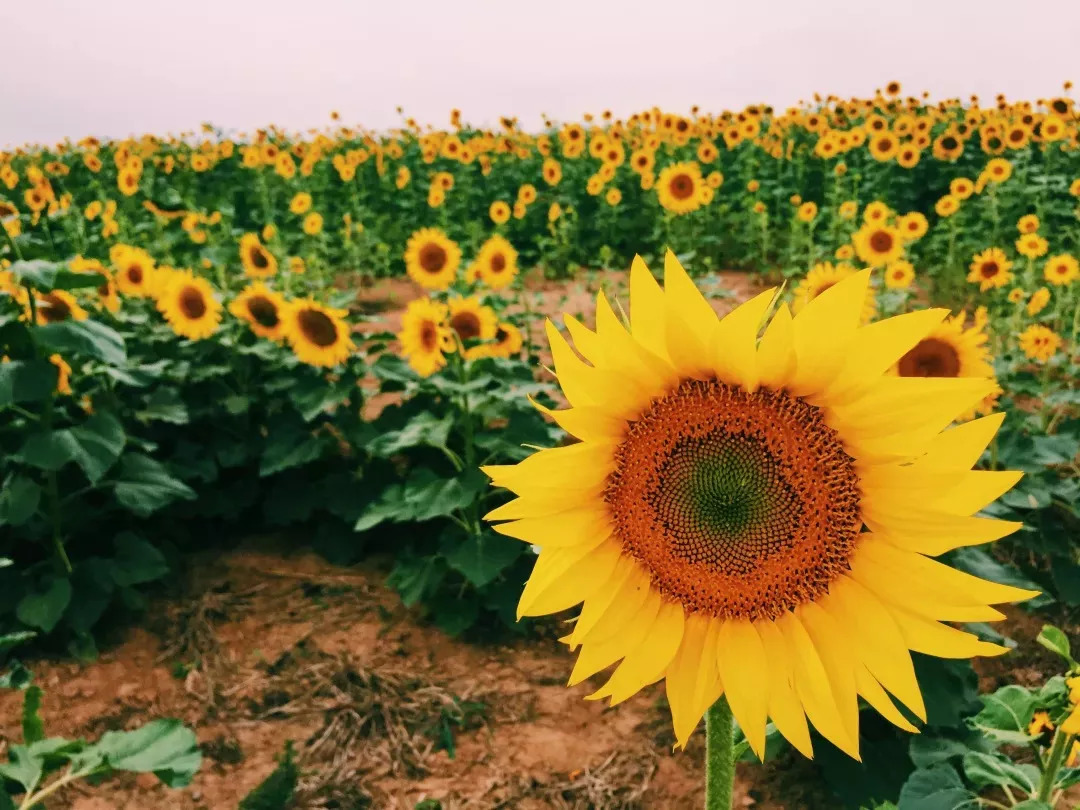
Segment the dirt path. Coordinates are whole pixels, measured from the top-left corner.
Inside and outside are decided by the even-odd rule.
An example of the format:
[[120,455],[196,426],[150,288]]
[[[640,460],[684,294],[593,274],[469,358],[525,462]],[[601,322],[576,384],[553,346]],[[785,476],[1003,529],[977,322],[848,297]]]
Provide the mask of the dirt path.
[[[583,699],[600,680],[568,690],[564,684],[572,665],[569,653],[553,639],[555,628],[512,643],[485,645],[454,640],[416,619],[383,584],[387,561],[372,560],[360,568],[338,569],[311,553],[254,548],[195,559],[184,594],[154,603],[145,628],[132,628],[94,663],[40,660],[27,662],[47,692],[43,710],[49,734],[96,736],[108,729],[128,728],[156,717],[179,717],[196,728],[206,756],[202,770],[188,789],[168,792],[151,777],[122,777],[101,788],[81,787],[64,798],[77,810],[166,808],[170,810],[230,810],[274,768],[274,759],[288,739],[294,741],[304,772],[299,808],[411,810],[424,799],[438,799],[441,808],[577,808],[693,808],[701,806],[703,744],[700,733],[685,752],[673,752],[669,716],[657,686],[613,709]],[[784,807],[759,787],[775,781],[774,767],[740,766],[737,806],[774,810]],[[17,736],[17,693],[0,696],[1,733]]]

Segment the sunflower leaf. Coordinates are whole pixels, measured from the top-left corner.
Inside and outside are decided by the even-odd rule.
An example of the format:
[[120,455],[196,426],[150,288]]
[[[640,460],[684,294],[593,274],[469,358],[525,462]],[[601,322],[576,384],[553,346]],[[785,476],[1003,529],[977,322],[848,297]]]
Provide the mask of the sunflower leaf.
[[18,403],[42,400],[48,397],[57,385],[59,369],[50,362],[40,359],[39,361],[12,361],[0,364],[0,408]]
[[48,351],[58,353],[65,356],[71,355],[92,357],[112,366],[120,366],[126,362],[127,356],[123,337],[113,329],[99,322],[87,319],[82,321],[66,321],[38,326],[34,332],[35,340]]
[[450,567],[462,574],[475,587],[482,587],[493,581],[499,574],[513,563],[528,548],[522,542],[488,531],[478,535],[470,535],[456,544],[444,542],[444,548],[449,545],[449,549],[443,551],[443,555]]
[[105,280],[101,274],[89,272],[81,273],[68,270],[63,264],[41,260],[16,261],[9,269],[19,283],[32,287],[41,292],[56,290],[67,290],[100,286]]
[[145,517],[178,499],[193,500],[196,496],[195,492],[181,481],[171,476],[164,466],[150,457],[141,454],[129,453],[123,456],[120,463],[120,474],[115,486],[115,494],[118,501],[125,507],[136,514]]

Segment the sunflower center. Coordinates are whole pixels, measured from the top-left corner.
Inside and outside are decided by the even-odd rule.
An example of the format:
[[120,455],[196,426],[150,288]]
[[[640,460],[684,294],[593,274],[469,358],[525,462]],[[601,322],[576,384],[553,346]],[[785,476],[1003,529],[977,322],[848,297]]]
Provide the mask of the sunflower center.
[[942,142],[943,148],[947,150],[953,150],[957,148],[958,144],[957,140],[951,136],[946,136]]
[[501,273],[506,267],[507,262],[505,256],[500,253],[496,253],[491,257],[489,265],[492,272]]
[[671,180],[669,188],[673,197],[680,200],[685,200],[692,196],[694,189],[694,182],[687,174],[678,174]]
[[874,232],[871,236],[869,241],[872,249],[876,252],[885,253],[891,250],[893,246],[893,237],[886,231],[879,230]]
[[431,321],[425,321],[420,328],[419,333],[421,344],[424,350],[428,352],[434,352],[438,345],[438,331],[435,324]]
[[647,568],[658,590],[690,611],[728,619],[773,618],[825,592],[833,579],[847,569],[861,526],[858,481],[852,460],[817,408],[784,394],[763,389],[753,394],[719,382],[690,380],[654,402],[631,427],[616,453],[616,465],[605,492],[618,537],[627,552]]
[[426,271],[430,273],[436,273],[442,270],[446,263],[448,258],[446,250],[438,244],[428,243],[423,246],[419,252],[418,260],[421,267]]
[[58,296],[51,293],[46,293],[41,299],[39,307],[39,312],[43,320],[48,323],[54,323],[68,320],[71,316],[71,310],[68,304]]
[[248,310],[253,320],[261,326],[267,328],[271,328],[276,327],[279,323],[279,319],[277,307],[272,301],[263,296],[255,296],[248,300]]
[[263,250],[256,246],[251,249],[250,254],[251,263],[256,268],[262,270],[269,267],[269,261]]
[[900,376],[907,377],[957,377],[961,366],[959,356],[955,348],[946,341],[931,337],[923,339],[900,359],[898,369]]
[[999,265],[993,261],[988,261],[983,263],[980,269],[981,275],[985,278],[989,279],[995,277],[999,271]]
[[481,335],[481,326],[479,317],[473,312],[465,311],[453,315],[450,320],[450,325],[457,333],[462,340],[476,339]]
[[297,320],[298,325],[305,338],[320,348],[326,348],[334,345],[338,338],[337,328],[331,318],[318,310],[304,309],[298,313]]
[[177,298],[178,307],[185,317],[190,320],[196,320],[204,316],[207,311],[207,307],[205,299],[200,290],[193,286],[185,286],[180,292]]
[[130,281],[135,284],[141,284],[144,276],[142,268],[138,265],[133,265],[127,269],[127,276]]

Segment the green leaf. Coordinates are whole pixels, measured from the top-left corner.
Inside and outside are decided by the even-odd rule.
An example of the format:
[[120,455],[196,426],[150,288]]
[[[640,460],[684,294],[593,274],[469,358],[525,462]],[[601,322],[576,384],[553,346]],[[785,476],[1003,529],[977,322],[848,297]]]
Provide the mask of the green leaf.
[[188,409],[176,389],[160,387],[155,389],[146,401],[144,407],[135,413],[136,418],[145,423],[153,421],[165,422],[180,425],[187,424],[189,420]]
[[382,433],[373,439],[368,445],[367,449],[373,455],[379,457],[388,457],[403,450],[419,446],[446,447],[453,422],[452,416],[448,414],[440,418],[427,410],[413,416],[403,428]]
[[160,579],[170,572],[169,566],[163,554],[148,541],[129,532],[123,532],[114,539],[116,555],[113,559],[113,578],[116,584],[123,587],[146,583]]
[[945,764],[914,771],[902,787],[897,805],[898,810],[975,810],[979,805],[977,796],[965,787],[959,775],[952,766]]
[[478,535],[469,535],[456,544],[450,540],[451,550],[442,553],[451,568],[460,572],[475,587],[483,587],[492,581],[518,558],[528,548],[525,543],[488,531]]
[[1002,743],[1025,745],[1032,739],[1027,732],[1034,710],[1037,697],[1023,687],[1011,683],[999,689],[992,694],[979,696],[985,706],[970,722],[975,727],[992,739]]
[[1012,806],[1011,810],[1053,810],[1051,806],[1047,803],[1037,799],[1028,799]]
[[28,435],[14,458],[24,463],[50,472],[59,469],[72,460],[73,456],[70,439],[66,430],[40,431]]
[[26,792],[30,792],[35,788],[41,779],[44,771],[44,763],[41,757],[34,756],[26,746],[17,744],[8,745],[7,751],[9,762],[0,764],[0,776],[17,782],[23,786]]
[[295,792],[299,775],[299,771],[295,763],[292,742],[287,740],[284,752],[277,765],[270,775],[245,797],[240,802],[237,810],[286,810],[290,803]]
[[44,724],[40,716],[41,701],[43,694],[42,688],[35,685],[27,688],[24,693],[21,718],[23,738],[23,743],[28,746],[45,739]]
[[263,477],[295,467],[310,463],[319,459],[323,451],[323,441],[309,429],[295,426],[270,430],[260,462],[259,474]]
[[72,459],[80,466],[90,482],[96,484],[114,464],[119,457],[126,442],[126,434],[121,424],[112,414],[101,412],[93,415],[82,424],[67,430],[65,440],[70,443]]
[[13,526],[20,526],[25,524],[38,510],[42,493],[42,488],[30,478],[15,473],[9,478],[0,495],[0,525],[6,523]]
[[58,382],[58,368],[50,362],[43,359],[33,361],[18,361],[0,362],[0,407],[24,402],[44,400],[52,394]]
[[181,481],[171,476],[164,466],[150,457],[140,454],[128,453],[121,458],[119,477],[115,486],[115,494],[118,501],[129,510],[140,516],[145,517],[177,500],[194,500],[197,494]]
[[[35,638],[37,633],[30,631],[19,631],[0,635],[0,656],[2,656],[12,649]],[[4,688],[5,684],[2,678],[0,678],[0,688]],[[10,683],[6,685],[10,688]]]
[[1035,792],[1037,780],[1032,781],[1028,775],[1010,760],[999,754],[988,754],[977,752],[970,752],[963,757],[963,767],[965,775],[977,787],[1009,785],[1030,794]]
[[387,579],[387,584],[397,590],[406,606],[412,606],[434,592],[445,576],[446,572],[445,566],[437,556],[419,557],[409,554],[400,556]]
[[97,321],[88,319],[80,321],[69,320],[37,327],[34,332],[35,340],[48,351],[66,356],[70,355],[92,357],[112,366],[122,366],[126,361],[126,352],[123,337],[113,329]]
[[106,280],[101,274],[89,272],[79,273],[67,269],[64,264],[39,260],[21,260],[11,265],[10,269],[18,283],[31,286],[42,292],[54,290],[68,290],[81,288],[100,287]]
[[114,770],[144,773],[152,772],[169,787],[182,787],[188,785],[202,763],[195,733],[178,720],[162,719],[153,721],[133,731],[125,732],[109,731],[90,748],[102,756],[105,763]]
[[65,578],[55,577],[38,584],[21,598],[16,607],[16,616],[23,624],[37,628],[47,633],[53,630],[61,618],[71,599],[72,589],[69,580]]
[[969,732],[970,738],[966,740],[959,740],[951,738],[920,734],[911,738],[909,745],[909,756],[917,768],[928,768],[934,765],[945,762],[954,757],[961,757],[973,750],[980,749],[986,751],[990,751],[989,744],[981,736],[974,732]]
[[1061,629],[1048,624],[1043,626],[1036,640],[1040,645],[1061,657],[1072,666],[1076,666],[1076,662],[1072,657],[1069,639]]

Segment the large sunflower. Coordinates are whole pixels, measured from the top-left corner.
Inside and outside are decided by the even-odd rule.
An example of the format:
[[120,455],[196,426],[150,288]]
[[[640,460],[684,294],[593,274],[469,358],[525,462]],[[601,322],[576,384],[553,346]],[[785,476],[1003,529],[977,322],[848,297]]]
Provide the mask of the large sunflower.
[[239,252],[243,268],[247,275],[254,278],[266,278],[275,275],[278,269],[277,259],[261,242],[258,235],[254,233],[247,233],[241,239],[239,245]]
[[342,363],[355,347],[350,337],[349,325],[344,319],[346,311],[327,307],[311,299],[291,301],[285,313],[285,333],[294,353],[300,361],[313,366],[331,367]]
[[460,247],[439,228],[424,228],[413,233],[407,243],[404,257],[408,275],[423,288],[434,290],[446,290],[455,280],[461,257]]
[[667,166],[659,174],[655,186],[660,204],[666,210],[676,214],[686,214],[698,209],[703,204],[701,193],[704,183],[699,164],[695,162],[682,162]]
[[518,271],[517,259],[519,254],[509,241],[497,234],[492,236],[481,246],[477,259],[478,275],[491,289],[501,289],[509,285],[517,275]]
[[498,320],[492,308],[482,305],[477,297],[453,297],[448,300],[449,314],[447,323],[463,344],[480,340],[490,340],[495,336]]
[[124,245],[117,245],[109,252],[115,273],[114,280],[120,293],[129,297],[150,297],[156,268],[155,260],[143,249]]
[[194,340],[205,339],[216,331],[221,321],[222,305],[215,297],[213,288],[205,279],[194,276],[190,271],[174,271],[157,296],[157,307],[177,335]]
[[448,314],[446,305],[427,298],[411,301],[402,317],[402,329],[397,336],[401,346],[401,352],[415,372],[423,377],[428,377],[446,365],[446,354],[454,351],[455,345],[453,331],[446,323]]
[[874,267],[882,266],[893,262],[901,258],[904,250],[902,236],[899,230],[884,224],[866,224],[851,237],[858,257],[868,264]]
[[288,305],[284,298],[260,282],[254,282],[241,291],[229,305],[229,311],[236,317],[246,322],[254,333],[260,337],[275,340],[283,340],[286,332],[286,312]]
[[488,476],[519,496],[490,514],[500,532],[539,546],[539,556],[518,606],[519,616],[554,613],[585,602],[566,641],[578,654],[571,686],[618,663],[609,680],[590,697],[619,702],[663,678],[679,744],[684,746],[705,710],[723,694],[755,753],[763,755],[768,720],[804,754],[812,754],[807,717],[826,739],[857,758],[860,696],[896,725],[911,730],[894,699],[923,719],[927,715],[908,650],[954,658],[1003,653],[1003,649],[942,622],[1001,619],[989,604],[1029,598],[1030,592],[978,579],[932,559],[952,548],[994,541],[1020,525],[971,516],[1014,484],[1020,473],[970,470],[1001,422],[993,416],[942,432],[957,415],[989,392],[992,382],[978,379],[906,379],[886,374],[890,367],[944,318],[943,309],[916,312],[859,327],[870,271],[857,272],[815,298],[794,318],[782,304],[757,338],[776,291],[761,293],[720,320],[670,252],[662,290],[639,258],[631,268],[629,329],[599,294],[596,332],[566,317],[577,353],[551,323],[547,324],[555,371],[571,408],[550,415],[581,442],[538,452],[518,465],[485,467]]
[[1012,263],[1001,249],[995,247],[991,247],[975,255],[969,267],[968,282],[980,284],[980,291],[984,292],[990,289],[1004,286],[1010,282],[1012,278],[1011,268]]

